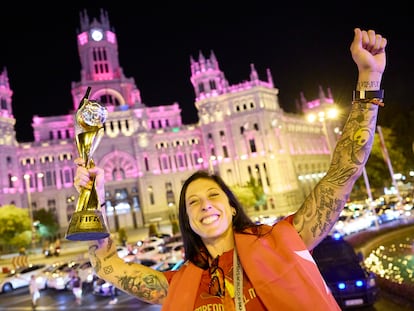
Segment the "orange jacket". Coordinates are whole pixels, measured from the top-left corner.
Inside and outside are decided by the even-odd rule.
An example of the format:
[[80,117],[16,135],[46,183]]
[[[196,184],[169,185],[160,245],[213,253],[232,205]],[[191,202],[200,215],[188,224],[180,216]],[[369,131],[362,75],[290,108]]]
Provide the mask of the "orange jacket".
[[[237,251],[244,271],[252,283],[256,293],[268,310],[296,310],[301,311],[311,309],[317,311],[341,310],[331,293],[310,253],[295,229],[288,220],[281,220],[274,227],[271,233],[259,238],[255,235],[235,233],[235,238]],[[199,283],[201,279],[202,270],[188,261],[180,270],[175,272],[170,281],[168,295],[162,307],[162,311],[193,311]]]

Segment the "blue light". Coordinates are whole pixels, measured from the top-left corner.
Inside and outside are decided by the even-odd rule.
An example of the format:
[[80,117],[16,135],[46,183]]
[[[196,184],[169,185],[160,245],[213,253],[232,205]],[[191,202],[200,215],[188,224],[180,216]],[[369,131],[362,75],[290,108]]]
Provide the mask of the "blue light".
[[358,287],[362,287],[364,284],[365,283],[361,280],[357,280],[355,283],[356,286]]
[[333,234],[333,238],[336,240],[339,240],[343,237],[342,236],[339,232],[336,232]]
[[342,283],[338,283],[337,287],[339,288],[337,289],[344,290],[346,287],[345,283],[341,282]]

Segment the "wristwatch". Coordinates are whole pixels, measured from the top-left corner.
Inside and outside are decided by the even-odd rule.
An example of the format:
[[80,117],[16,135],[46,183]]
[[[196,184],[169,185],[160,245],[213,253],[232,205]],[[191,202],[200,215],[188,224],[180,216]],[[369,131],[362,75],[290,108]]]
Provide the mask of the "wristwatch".
[[372,91],[373,90],[367,91],[363,90],[357,91],[353,91],[353,99],[354,101],[372,99],[381,99],[381,101],[384,97],[384,90],[380,89],[382,90],[378,90]]

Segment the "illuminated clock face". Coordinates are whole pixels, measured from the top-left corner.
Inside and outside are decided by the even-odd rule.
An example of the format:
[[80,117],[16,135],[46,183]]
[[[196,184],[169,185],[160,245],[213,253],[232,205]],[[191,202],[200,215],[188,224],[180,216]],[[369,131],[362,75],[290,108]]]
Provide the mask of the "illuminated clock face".
[[101,30],[97,29],[93,29],[91,33],[91,36],[94,41],[101,41],[103,37],[103,34]]

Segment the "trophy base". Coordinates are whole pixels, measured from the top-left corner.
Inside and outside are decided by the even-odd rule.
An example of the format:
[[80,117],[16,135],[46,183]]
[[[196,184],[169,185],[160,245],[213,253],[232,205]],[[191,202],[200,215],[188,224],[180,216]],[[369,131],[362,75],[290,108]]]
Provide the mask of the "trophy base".
[[103,232],[77,232],[79,233],[66,234],[66,237],[64,237],[68,240],[75,241],[83,241],[98,240],[103,239],[109,236],[109,233]]
[[109,230],[106,227],[101,212],[94,210],[82,210],[84,211],[75,212],[72,217],[65,237],[67,240],[78,241],[99,240],[108,237],[110,234]]

